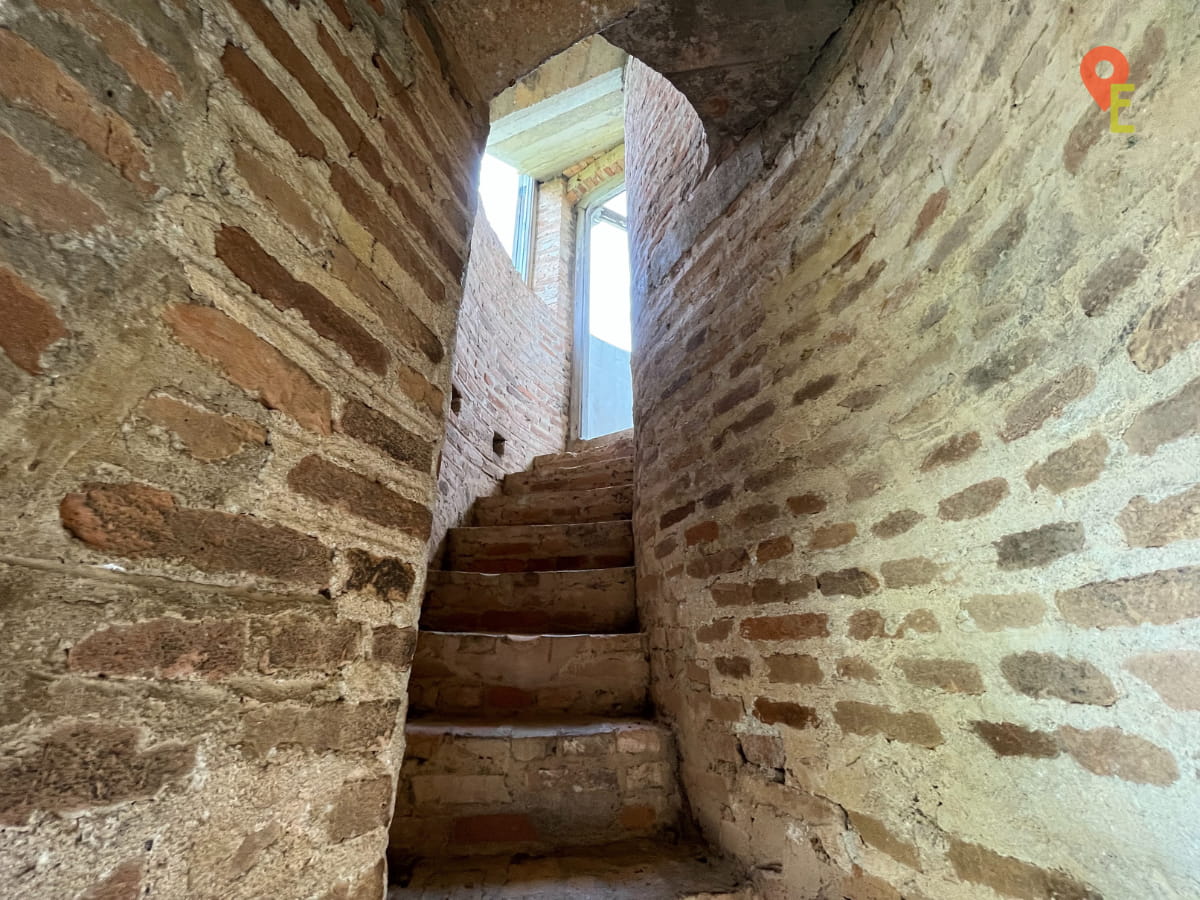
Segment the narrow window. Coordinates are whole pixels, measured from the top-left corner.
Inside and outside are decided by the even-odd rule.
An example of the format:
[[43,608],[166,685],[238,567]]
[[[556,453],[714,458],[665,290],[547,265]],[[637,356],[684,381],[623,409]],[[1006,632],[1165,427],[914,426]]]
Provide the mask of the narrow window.
[[451,390],[451,397],[450,408],[452,413],[457,414],[461,412],[462,406],[462,397],[461,393],[457,387],[452,385]]
[[528,278],[533,244],[533,229],[536,201],[536,183],[530,176],[522,174],[514,167],[489,154],[484,154],[480,171],[480,197],[486,217],[522,278]]
[[505,452],[506,439],[498,433],[493,433],[492,445],[493,453],[497,456],[503,456]]

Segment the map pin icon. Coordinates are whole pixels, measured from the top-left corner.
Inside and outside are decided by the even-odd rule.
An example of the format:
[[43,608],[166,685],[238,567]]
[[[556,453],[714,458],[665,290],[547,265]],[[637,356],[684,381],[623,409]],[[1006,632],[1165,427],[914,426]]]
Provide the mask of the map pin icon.
[[[1111,105],[1111,85],[1126,83],[1130,70],[1130,66],[1124,54],[1118,49],[1108,46],[1101,46],[1093,49],[1086,54],[1081,63],[1080,72],[1084,84],[1102,110],[1108,111]],[[1109,77],[1100,77],[1097,73],[1097,66],[1104,61],[1110,62],[1114,70]]]

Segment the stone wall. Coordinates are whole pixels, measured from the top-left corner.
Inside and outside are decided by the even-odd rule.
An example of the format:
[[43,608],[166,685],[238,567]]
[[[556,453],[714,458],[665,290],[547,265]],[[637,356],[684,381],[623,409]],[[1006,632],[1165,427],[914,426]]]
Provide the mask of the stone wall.
[[[664,81],[640,66],[630,72],[627,134],[638,302],[635,361],[639,602],[651,631],[655,700],[677,725],[689,803],[715,842],[754,866],[769,898],[1170,898],[1200,895],[1196,766],[1200,616],[1196,458],[1200,448],[1200,257],[1200,160],[1193,143],[1197,37],[1185,5],[1162,0],[1138,5],[990,3],[859,4],[794,104],[722,160],[707,161],[701,126]],[[1096,44],[1114,44],[1131,58],[1135,135],[1115,134],[1078,79],[1081,56]]]
[[[481,211],[477,216],[454,353],[452,382],[455,399],[446,421],[446,439],[441,460],[431,548],[436,553],[448,528],[462,524],[475,498],[495,494],[504,475],[526,469],[535,456],[562,451],[566,440],[569,388],[569,315],[561,314],[560,305],[569,307],[569,295],[560,297],[557,282],[538,295],[521,277]],[[546,212],[539,203],[538,227],[548,226]],[[504,439],[502,454],[494,444],[496,434]]]
[[386,827],[401,756],[404,697],[422,582],[449,372],[449,349],[474,202],[471,185],[487,116],[420,11],[397,0],[211,0],[202,5],[134,0],[13,0],[0,9],[0,382],[0,586],[3,662],[0,667],[0,882],[21,897],[381,897]]

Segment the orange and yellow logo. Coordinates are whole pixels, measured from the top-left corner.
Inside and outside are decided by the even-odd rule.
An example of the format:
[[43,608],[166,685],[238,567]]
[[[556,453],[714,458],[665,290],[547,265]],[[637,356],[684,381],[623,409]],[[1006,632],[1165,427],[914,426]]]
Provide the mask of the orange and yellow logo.
[[[1086,53],[1081,63],[1080,70],[1083,83],[1101,109],[1110,113],[1110,129],[1112,133],[1125,134],[1136,133],[1133,125],[1121,123],[1119,115],[1121,109],[1131,107],[1132,100],[1121,95],[1135,91],[1135,85],[1127,83],[1130,72],[1129,62],[1120,50],[1107,46],[1099,46]],[[1111,64],[1112,72],[1106,76],[1099,75],[1097,70],[1102,63]]]

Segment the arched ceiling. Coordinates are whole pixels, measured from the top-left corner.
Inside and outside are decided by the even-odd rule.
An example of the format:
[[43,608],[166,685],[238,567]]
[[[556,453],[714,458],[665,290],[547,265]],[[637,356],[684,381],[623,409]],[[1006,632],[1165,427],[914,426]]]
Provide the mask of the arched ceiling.
[[493,97],[548,58],[596,32],[670,79],[696,108],[715,147],[739,139],[791,97],[803,83],[826,42],[843,23],[857,0],[502,0],[429,0],[430,8],[454,44],[461,63],[483,96]]

